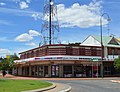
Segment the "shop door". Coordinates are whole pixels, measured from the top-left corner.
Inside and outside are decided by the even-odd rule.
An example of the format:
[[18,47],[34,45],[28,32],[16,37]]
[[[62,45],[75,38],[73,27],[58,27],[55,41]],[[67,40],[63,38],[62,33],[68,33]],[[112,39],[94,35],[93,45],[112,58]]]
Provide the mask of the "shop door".
[[52,65],[51,68],[52,73],[51,71],[52,75],[51,73],[52,77],[59,77],[59,66],[57,65]]

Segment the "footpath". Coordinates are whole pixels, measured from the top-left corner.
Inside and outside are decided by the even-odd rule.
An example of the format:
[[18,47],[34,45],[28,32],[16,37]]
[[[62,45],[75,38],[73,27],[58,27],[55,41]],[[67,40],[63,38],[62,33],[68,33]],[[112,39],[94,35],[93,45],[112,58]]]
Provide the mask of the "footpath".
[[110,80],[111,82],[116,83],[120,83],[120,80]]

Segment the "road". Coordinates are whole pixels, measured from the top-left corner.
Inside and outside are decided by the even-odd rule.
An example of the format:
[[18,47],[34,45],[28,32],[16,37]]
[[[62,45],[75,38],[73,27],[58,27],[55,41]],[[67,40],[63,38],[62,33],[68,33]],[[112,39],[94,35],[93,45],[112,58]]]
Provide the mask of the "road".
[[72,88],[71,92],[120,92],[120,83],[113,83],[108,79],[99,80],[101,79],[97,80],[54,80],[50,82],[54,82],[61,83],[69,84]]

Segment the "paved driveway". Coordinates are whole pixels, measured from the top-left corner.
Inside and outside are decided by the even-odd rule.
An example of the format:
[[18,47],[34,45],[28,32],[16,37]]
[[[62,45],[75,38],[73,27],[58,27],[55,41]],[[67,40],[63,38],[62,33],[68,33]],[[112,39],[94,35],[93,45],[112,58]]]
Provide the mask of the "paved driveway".
[[65,83],[68,84],[72,87],[72,91],[70,92],[120,92],[120,83],[113,83],[109,80],[55,80],[51,82]]

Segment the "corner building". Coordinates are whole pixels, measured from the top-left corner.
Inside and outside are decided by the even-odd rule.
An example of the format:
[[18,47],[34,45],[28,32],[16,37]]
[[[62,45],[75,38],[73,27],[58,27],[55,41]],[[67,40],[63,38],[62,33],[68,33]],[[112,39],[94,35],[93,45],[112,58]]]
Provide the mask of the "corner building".
[[103,36],[103,51],[101,51],[101,47],[100,36],[93,36],[89,35],[81,44],[75,43],[77,44],[58,44],[46,45],[39,47],[26,51],[19,53],[20,55],[20,60],[16,60],[16,66],[13,70],[12,73],[15,75],[23,76],[42,77],[100,77],[101,75],[101,53],[103,53],[103,60],[104,72],[104,76],[110,76],[114,75],[114,69],[113,62],[114,64],[114,59],[119,57],[120,53],[120,42],[116,38],[108,36]]

